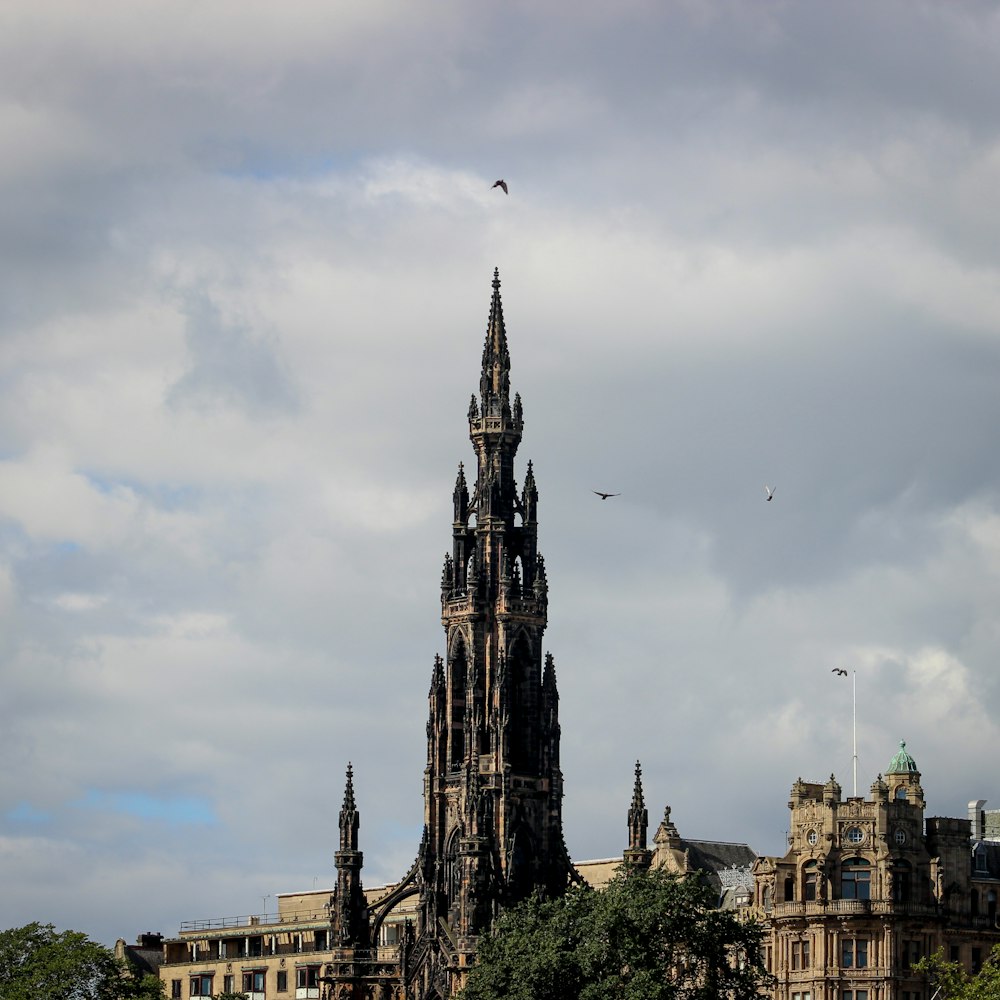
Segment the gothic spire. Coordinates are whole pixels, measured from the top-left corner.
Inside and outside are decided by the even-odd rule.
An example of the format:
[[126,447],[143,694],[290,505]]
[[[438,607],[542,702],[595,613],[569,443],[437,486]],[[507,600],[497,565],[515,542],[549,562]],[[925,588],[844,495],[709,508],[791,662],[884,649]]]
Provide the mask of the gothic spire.
[[358,849],[359,814],[355,801],[352,764],[348,762],[344,799],[340,814],[340,847],[335,856],[335,864],[337,871],[337,887],[331,901],[337,938],[341,946],[368,946],[368,917],[360,874],[363,863],[363,855]]
[[353,782],[353,765],[349,762],[347,767],[345,792],[339,820],[340,830],[340,851],[358,851],[358,842],[359,814],[356,806]]
[[509,377],[510,361],[501,301],[499,271],[495,269],[492,285],[493,289],[490,312],[483,353],[480,391],[483,412],[492,415],[499,415],[499,411],[495,409],[496,404],[504,405],[509,404]]
[[632,802],[628,812],[629,846],[624,855],[626,861],[648,867],[651,860],[651,853],[647,848],[647,838],[648,816],[644,801],[641,777],[641,763],[637,760],[635,766],[635,781]]

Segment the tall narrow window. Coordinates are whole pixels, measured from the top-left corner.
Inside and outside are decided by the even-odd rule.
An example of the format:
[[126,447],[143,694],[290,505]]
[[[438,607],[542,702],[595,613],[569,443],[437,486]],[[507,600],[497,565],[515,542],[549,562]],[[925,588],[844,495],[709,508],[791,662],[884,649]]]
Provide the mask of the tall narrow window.
[[514,770],[524,774],[536,773],[539,761],[536,716],[538,683],[537,672],[528,641],[522,636],[516,642],[511,652],[509,663],[511,682],[511,703],[510,710],[511,726],[510,741],[511,763]]
[[817,863],[814,859],[805,863],[803,867],[803,899],[808,902],[817,900]]
[[911,866],[907,861],[897,860],[892,864],[892,894],[894,902],[909,902],[911,898]]
[[464,642],[459,639],[456,643],[453,651],[450,672],[451,715],[450,720],[450,762],[453,767],[459,765],[465,760],[465,718],[466,706],[467,662]]
[[842,946],[841,967],[845,969],[852,968],[866,968],[868,964],[868,940],[860,938],[842,939]]
[[868,862],[861,858],[847,858],[841,862],[841,897],[845,899],[866,900],[870,899],[871,868]]

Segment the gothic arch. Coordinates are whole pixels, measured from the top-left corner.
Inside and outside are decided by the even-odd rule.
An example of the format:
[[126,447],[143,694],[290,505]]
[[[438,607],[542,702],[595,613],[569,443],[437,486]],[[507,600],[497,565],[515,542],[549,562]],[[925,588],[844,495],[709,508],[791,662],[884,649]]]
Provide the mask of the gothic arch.
[[457,629],[451,641],[448,662],[448,694],[449,762],[452,767],[459,765],[464,761],[466,752],[465,741],[465,718],[467,702],[467,689],[469,665],[465,635]]
[[510,680],[510,714],[511,722],[510,743],[510,762],[514,771],[526,774],[536,773],[539,763],[538,728],[537,720],[539,691],[538,670],[530,639],[526,631],[520,629],[508,646],[508,672]]
[[524,824],[518,824],[512,835],[508,852],[506,877],[508,892],[514,902],[529,896],[535,884],[535,862],[537,854],[531,833]]
[[457,825],[448,836],[445,843],[444,862],[444,881],[446,894],[449,904],[453,904],[459,897],[461,889],[461,874],[458,857],[458,845],[461,834],[461,828]]

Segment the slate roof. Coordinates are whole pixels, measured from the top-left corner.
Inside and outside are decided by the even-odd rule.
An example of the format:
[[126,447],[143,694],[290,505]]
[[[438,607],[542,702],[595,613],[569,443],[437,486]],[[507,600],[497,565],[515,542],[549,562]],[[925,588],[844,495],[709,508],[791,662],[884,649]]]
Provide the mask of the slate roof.
[[723,885],[723,880],[719,873],[724,870],[737,869],[749,869],[757,858],[756,854],[747,844],[696,840],[689,840],[681,838],[682,849],[687,850],[691,867],[700,871],[703,879],[721,898],[728,887]]

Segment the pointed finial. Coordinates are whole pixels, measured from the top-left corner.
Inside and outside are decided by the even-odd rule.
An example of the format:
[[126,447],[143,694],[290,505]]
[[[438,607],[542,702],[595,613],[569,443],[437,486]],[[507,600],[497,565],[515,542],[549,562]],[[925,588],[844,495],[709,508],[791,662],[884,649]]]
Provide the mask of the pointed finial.
[[635,780],[632,805],[633,809],[637,810],[645,808],[641,778],[641,765],[638,759],[635,764]]
[[353,780],[353,768],[350,761],[347,766],[346,777],[346,783],[343,810],[352,812],[356,810]]
[[635,766],[635,782],[632,802],[628,811],[627,820],[629,831],[629,846],[625,855],[625,860],[648,866],[650,858],[646,848],[648,816],[644,801],[641,779],[641,763],[637,760]]
[[492,286],[495,290],[499,290],[500,286],[499,272],[498,267],[495,267],[493,281]]

